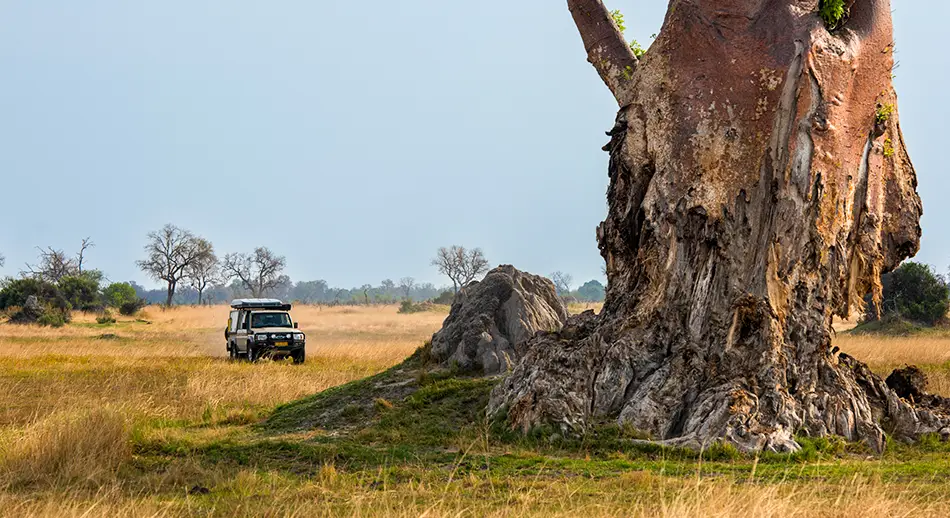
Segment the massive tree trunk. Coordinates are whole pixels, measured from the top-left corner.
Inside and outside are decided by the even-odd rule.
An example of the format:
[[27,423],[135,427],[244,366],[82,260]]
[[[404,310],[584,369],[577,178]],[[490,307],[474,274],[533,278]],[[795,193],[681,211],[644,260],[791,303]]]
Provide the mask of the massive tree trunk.
[[900,130],[892,79],[892,24],[889,0],[851,0],[845,24],[831,32],[818,15],[818,0],[672,0],[659,37],[640,61],[633,55],[600,0],[568,0],[591,61],[621,106],[610,136],[608,216],[596,231],[610,281],[603,313],[578,316],[560,332],[534,338],[525,359],[494,392],[488,411],[525,430],[545,423],[578,434],[596,423],[616,420],[666,443],[698,446],[722,439],[745,449],[796,450],[795,434],[837,434],[882,449],[885,430],[905,439],[927,432],[950,433],[940,409],[918,409],[901,399],[863,365],[832,348],[832,315],[849,315],[868,293],[880,292],[879,276],[918,251],[921,209],[913,170]]

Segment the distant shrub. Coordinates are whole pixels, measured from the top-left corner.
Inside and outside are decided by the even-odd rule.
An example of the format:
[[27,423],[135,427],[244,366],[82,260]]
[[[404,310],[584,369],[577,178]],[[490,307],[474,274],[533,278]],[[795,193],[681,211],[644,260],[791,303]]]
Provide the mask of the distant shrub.
[[59,280],[58,287],[63,296],[69,303],[73,309],[85,311],[96,311],[102,308],[103,304],[99,292],[99,283],[97,279],[92,276],[84,275],[78,275],[74,276],[66,276]]
[[62,310],[68,310],[72,307],[55,284],[33,278],[25,278],[12,280],[6,283],[0,293],[0,309],[6,309],[13,306],[22,307],[26,306],[29,297],[34,296],[41,302]]
[[133,316],[141,310],[147,305],[147,301],[141,298],[137,298],[131,301],[123,303],[119,308],[120,314],[126,316]]
[[116,323],[116,320],[112,313],[107,310],[102,313],[102,314],[98,316],[96,320],[98,324],[112,324]]
[[56,285],[45,281],[31,278],[13,280],[8,282],[0,292],[0,310],[10,310],[9,322],[23,324],[35,324],[58,327],[70,321],[71,306]]
[[[944,278],[938,274],[929,265],[913,262],[907,262],[893,272],[882,276],[883,291],[880,312],[882,317],[895,317],[932,326],[944,319],[950,309],[950,288]],[[877,311],[873,304],[869,304],[865,318],[867,322],[877,320]]]
[[69,313],[51,308],[47,308],[40,316],[35,323],[42,326],[55,327],[61,327],[70,321]]
[[451,305],[454,300],[455,294],[452,290],[448,290],[443,292],[437,297],[431,300],[432,303],[442,305]]
[[405,314],[417,313],[422,312],[429,311],[432,307],[432,303],[429,302],[415,303],[411,300],[407,299],[402,301],[399,308],[398,313]]

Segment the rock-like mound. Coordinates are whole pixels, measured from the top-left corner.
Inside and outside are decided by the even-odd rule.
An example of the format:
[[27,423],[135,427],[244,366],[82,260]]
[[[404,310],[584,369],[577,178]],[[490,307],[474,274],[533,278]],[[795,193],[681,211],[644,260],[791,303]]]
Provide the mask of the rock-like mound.
[[489,375],[504,372],[513,366],[524,353],[523,344],[539,331],[558,331],[567,319],[567,310],[557,295],[553,282],[543,277],[522,272],[510,265],[503,265],[489,272],[482,281],[469,284],[457,295],[442,329],[433,335],[431,353],[433,359],[446,366],[456,365],[465,371],[480,370]]

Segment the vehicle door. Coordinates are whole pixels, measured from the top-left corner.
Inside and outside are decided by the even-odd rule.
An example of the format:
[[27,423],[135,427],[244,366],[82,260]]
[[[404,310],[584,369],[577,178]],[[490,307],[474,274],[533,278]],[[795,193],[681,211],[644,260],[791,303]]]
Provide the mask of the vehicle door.
[[228,342],[230,348],[231,338],[236,332],[237,330],[237,321],[239,313],[238,311],[230,311],[227,326],[225,332],[225,337]]
[[235,343],[239,352],[247,352],[248,337],[250,332],[250,312],[240,310],[237,321],[237,329],[235,333]]

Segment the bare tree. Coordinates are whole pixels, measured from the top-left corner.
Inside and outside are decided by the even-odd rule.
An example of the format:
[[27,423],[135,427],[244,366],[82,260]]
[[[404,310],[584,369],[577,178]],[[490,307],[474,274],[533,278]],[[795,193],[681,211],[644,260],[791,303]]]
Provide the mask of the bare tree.
[[571,286],[573,282],[573,277],[569,274],[560,271],[556,271],[549,275],[551,280],[555,286],[558,295],[564,298],[570,298]]
[[90,237],[87,237],[82,240],[81,247],[78,253],[77,252],[76,266],[78,274],[82,274],[83,270],[83,264],[85,256],[86,251],[90,248],[95,247],[95,243],[92,242]]
[[173,298],[179,283],[187,277],[188,269],[197,262],[207,260],[207,255],[213,252],[210,243],[186,230],[167,223],[162,229],[148,233],[148,242],[144,248],[147,258],[136,262],[137,266],[144,272],[156,281],[164,281],[167,286],[166,308],[173,304]]
[[45,248],[37,247],[39,254],[39,260],[37,264],[26,263],[26,269],[20,272],[21,276],[37,278],[48,282],[57,283],[64,277],[81,275],[83,271],[83,266],[85,255],[88,249],[96,246],[88,236],[82,240],[81,247],[75,258],[71,258],[61,249],[55,249],[50,246]]
[[224,281],[221,272],[220,263],[213,250],[213,246],[210,242],[199,238],[203,247],[207,247],[206,252],[186,269],[186,276],[191,283],[191,285],[198,293],[198,305],[203,304],[203,292],[210,286]]
[[257,247],[252,254],[231,253],[226,255],[222,264],[223,274],[230,279],[237,279],[245,289],[250,290],[254,297],[261,297],[270,292],[289,282],[289,278],[281,274],[286,265],[285,257],[276,255],[266,247]]
[[4,266],[5,264],[5,256],[2,254],[0,254],[0,267]]
[[79,271],[75,260],[67,256],[63,250],[50,247],[43,248],[37,247],[39,254],[39,262],[35,265],[28,263],[26,265],[26,269],[20,272],[21,276],[26,277],[31,277],[53,283],[58,283],[62,278],[77,275]]
[[431,264],[437,267],[441,273],[449,277],[452,282],[455,293],[470,283],[478,276],[488,270],[488,262],[480,248],[469,250],[461,246],[454,245],[448,248],[442,246],[437,252],[437,256],[432,260]]
[[406,301],[410,299],[411,292],[414,287],[416,283],[415,279],[412,277],[404,277],[400,279],[400,283],[399,287],[403,292],[403,297]]

